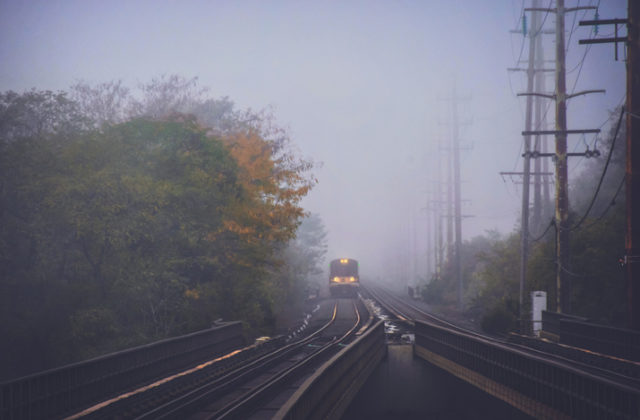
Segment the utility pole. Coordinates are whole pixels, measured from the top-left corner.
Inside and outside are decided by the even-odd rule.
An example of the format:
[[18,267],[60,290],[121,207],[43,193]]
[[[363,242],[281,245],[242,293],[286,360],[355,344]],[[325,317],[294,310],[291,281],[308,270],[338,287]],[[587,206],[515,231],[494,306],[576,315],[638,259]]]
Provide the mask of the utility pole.
[[454,81],[451,98],[446,98],[443,100],[451,100],[451,132],[448,165],[448,172],[447,207],[448,207],[447,222],[448,256],[447,261],[453,263],[455,280],[457,284],[458,294],[457,292],[458,308],[463,310],[463,280],[461,262],[462,235],[461,190],[460,148],[459,127],[461,125],[458,119],[458,102],[462,100],[468,100],[468,97],[459,97],[457,93],[455,81]]
[[453,178],[453,146],[452,141],[450,139],[449,154],[447,161],[447,233],[447,260],[450,264],[452,260],[452,256],[454,245],[454,219]]
[[[520,262],[519,283],[519,325],[521,333],[525,333],[526,327],[524,308],[525,285],[528,259],[529,237],[530,184],[531,170],[530,166],[531,152],[531,134],[526,134],[524,138],[523,173],[501,172],[500,175],[522,175],[523,181],[521,208]],[[525,118],[525,131],[529,133],[532,131],[533,102],[535,98],[531,94],[534,90],[534,80],[536,84],[536,89],[540,89],[540,75],[543,70],[541,54],[538,49],[541,44],[542,25],[538,23],[538,11],[532,12],[531,26],[528,32],[529,39],[528,66],[526,70],[527,76],[527,91]],[[536,159],[536,169],[534,173],[534,216],[540,216],[540,161]],[[539,98],[536,98],[536,128],[539,128],[541,110]],[[532,9],[536,11],[539,7],[539,0],[533,0]],[[536,134],[535,152],[539,152],[539,135]],[[527,36],[525,23],[523,23],[522,35]],[[518,68],[508,70],[514,71],[523,70]]]
[[556,158],[556,181],[555,185],[556,193],[555,218],[557,255],[556,280],[558,296],[556,300],[558,312],[571,313],[570,300],[572,287],[571,279],[566,272],[569,267],[569,234],[568,213],[569,209],[568,182],[566,102],[565,39],[564,33],[565,29],[564,18],[565,14],[564,5],[564,0],[556,0],[556,71],[555,75],[556,83]]
[[432,201],[427,194],[427,201],[425,209],[426,213],[426,248],[425,252],[426,256],[426,282],[429,282],[433,271],[432,266],[432,260],[433,246],[434,242],[431,240],[435,237],[433,235],[434,227],[432,224]]
[[[528,92],[532,92],[532,86],[535,82],[535,92],[546,92],[544,72],[555,72],[555,69],[548,69],[543,67],[545,62],[542,44],[542,34],[554,34],[555,30],[543,30],[543,22],[538,22],[539,18],[538,14],[533,14],[531,28],[528,32],[530,39],[528,68],[508,68],[507,71],[522,71],[528,73],[527,86]],[[529,175],[534,177],[533,212],[532,220],[529,226],[533,225],[535,231],[540,229],[543,210],[550,202],[547,176],[548,170],[548,164],[547,160],[534,159],[535,165],[534,172],[527,171]],[[535,121],[534,125],[536,130],[546,127],[546,112],[541,111],[543,98],[536,95],[534,99]],[[533,146],[533,153],[528,158],[540,157],[539,153],[546,153],[546,139],[544,135],[536,134]],[[523,17],[523,28],[509,31],[527,36],[526,21]],[[521,172],[500,172],[501,175],[519,175],[524,177],[525,171]],[[527,109],[526,114],[531,122],[531,102],[527,100]],[[538,10],[539,0],[534,0],[532,9],[525,10]],[[525,140],[529,145],[529,152],[531,149],[531,143],[530,136],[526,136]],[[531,127],[531,123],[524,122],[526,126]],[[534,67],[531,58],[534,54]],[[523,155],[527,160],[527,152]]]
[[[640,210],[640,63],[640,5],[638,1],[628,0],[628,19],[610,19],[581,21],[579,26],[610,25],[615,25],[614,38],[599,38],[580,40],[579,44],[613,43],[615,47],[615,60],[618,60],[618,43],[627,43],[626,80],[626,140],[627,149],[625,177],[626,187],[626,220],[625,253],[623,261],[626,267],[628,295],[628,320],[630,328],[640,331],[640,218],[638,214]],[[627,37],[618,37],[618,24],[627,24]]]
[[[543,209],[547,208],[549,201],[549,193],[547,177],[542,175],[543,172],[548,172],[548,159],[534,159],[534,188],[532,224],[534,233],[539,231],[542,225]],[[542,24],[539,24],[540,28],[536,32],[538,36],[535,37],[535,61],[536,65],[535,78],[535,92],[546,92],[545,72],[549,70],[543,68],[544,62],[544,56],[541,33],[543,33],[542,28]],[[535,122],[536,129],[546,128],[546,119],[543,113],[542,104],[543,98],[536,96],[534,100]],[[542,153],[546,153],[546,137],[540,134],[536,134],[533,148],[535,152]]]
[[627,220],[625,245],[627,264],[628,299],[630,323],[631,328],[640,330],[640,216],[640,154],[640,122],[638,118],[640,114],[640,5],[638,1],[628,0],[628,22],[627,27],[628,35],[627,58],[627,101],[626,105],[627,115],[626,126],[627,134],[626,193]]
[[435,185],[436,197],[436,211],[435,220],[437,225],[436,230],[436,251],[435,256],[437,261],[436,266],[436,275],[439,280],[442,271],[444,259],[444,241],[442,217],[441,211],[440,211],[442,203],[442,159],[438,159],[437,168],[436,187]]
[[[526,272],[528,257],[529,227],[529,206],[530,202],[529,198],[530,176],[530,154],[531,144],[530,135],[524,135],[524,142],[523,186],[522,193],[521,224],[521,251],[520,268],[519,291],[519,310],[520,332],[525,334],[524,305],[524,295]],[[529,33],[529,57],[527,73],[527,91],[532,93],[535,73],[535,38],[539,36],[536,32],[539,30],[537,22],[538,13],[534,12],[531,19],[532,23]],[[533,96],[527,96],[526,100],[525,131],[531,131],[533,107]],[[538,0],[533,0],[533,7],[538,8]]]
[[564,23],[565,13],[580,10],[595,9],[595,6],[589,6],[568,8],[564,8],[564,0],[556,0],[556,9],[536,8],[525,8],[525,11],[536,11],[551,12],[556,14],[556,23],[555,27],[556,47],[555,95],[549,95],[538,93],[527,93],[527,95],[533,95],[555,99],[556,111],[555,130],[550,132],[545,130],[527,131],[522,132],[524,136],[532,134],[555,134],[555,215],[554,219],[556,231],[556,286],[557,290],[556,303],[557,312],[564,313],[571,313],[571,292],[572,286],[569,274],[569,234],[570,228],[568,219],[569,211],[568,180],[568,170],[567,135],[577,133],[598,133],[599,129],[589,130],[567,130],[566,107],[567,99],[587,93],[603,92],[603,90],[590,90],[568,95],[566,90],[565,51]]
[[453,154],[454,176],[454,196],[455,202],[454,206],[455,224],[455,274],[458,284],[458,306],[459,310],[463,310],[463,282],[461,266],[461,248],[462,236],[461,223],[462,219],[461,212],[461,190],[460,167],[460,144],[458,128],[458,121],[456,95],[456,86],[454,82],[452,108],[453,116]]

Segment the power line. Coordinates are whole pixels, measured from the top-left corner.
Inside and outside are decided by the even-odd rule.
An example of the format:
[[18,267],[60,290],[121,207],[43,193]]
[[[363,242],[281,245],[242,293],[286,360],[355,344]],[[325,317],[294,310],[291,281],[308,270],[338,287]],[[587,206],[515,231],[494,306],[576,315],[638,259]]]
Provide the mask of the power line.
[[568,274],[574,277],[587,277],[585,276],[587,275],[574,273],[564,267],[557,261],[555,261],[557,266],[563,271]]
[[616,191],[609,204],[605,209],[600,216],[591,222],[584,226],[584,228],[588,228],[596,224],[602,220],[605,216],[611,207],[613,207],[616,203],[615,201],[625,183],[626,178],[626,174],[623,174],[622,178]]
[[[576,171],[581,164],[585,161],[585,157],[580,157],[579,161],[575,165],[571,170],[572,175]],[[620,100],[617,104],[614,109],[618,109],[623,103],[626,98],[626,93],[624,93]],[[598,142],[599,136],[598,134],[594,134],[593,143],[593,149],[595,150]],[[611,115],[605,119],[601,125],[596,128],[602,129],[611,119]],[[577,144],[573,151],[577,150],[578,145]]]
[[541,235],[533,239],[531,239],[531,242],[537,242],[543,238],[549,230],[551,227],[555,226],[555,221],[553,218],[547,227]]
[[533,36],[535,37],[539,35],[545,23],[551,9],[551,5],[553,1],[554,0],[550,0],[548,6],[547,5],[547,10],[537,31]]
[[[576,225],[567,230],[571,231],[578,229],[588,215],[594,204],[599,192],[601,187],[609,165],[613,152],[618,134],[621,124],[622,118],[624,114],[624,106],[621,109],[619,118],[617,124],[615,133],[613,137],[612,142],[608,156],[595,192],[589,205],[585,213]],[[562,227],[559,228],[562,229]]]

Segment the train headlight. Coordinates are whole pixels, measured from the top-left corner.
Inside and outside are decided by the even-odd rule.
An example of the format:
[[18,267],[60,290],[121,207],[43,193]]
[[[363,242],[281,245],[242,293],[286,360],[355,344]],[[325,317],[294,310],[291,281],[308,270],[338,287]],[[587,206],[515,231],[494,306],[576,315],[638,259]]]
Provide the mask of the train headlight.
[[338,277],[334,277],[330,280],[335,283],[336,283],[340,282],[340,278]]
[[349,280],[349,282],[355,282],[355,277],[350,277]]

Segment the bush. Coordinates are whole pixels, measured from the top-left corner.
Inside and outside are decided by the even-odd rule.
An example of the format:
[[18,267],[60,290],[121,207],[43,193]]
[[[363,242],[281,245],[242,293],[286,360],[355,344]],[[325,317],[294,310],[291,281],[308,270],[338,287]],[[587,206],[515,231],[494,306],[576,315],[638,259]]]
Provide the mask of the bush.
[[499,334],[503,335],[516,328],[517,324],[517,317],[509,307],[507,303],[503,301],[497,303],[488,311],[484,315],[481,322],[481,328],[486,332],[492,334]]

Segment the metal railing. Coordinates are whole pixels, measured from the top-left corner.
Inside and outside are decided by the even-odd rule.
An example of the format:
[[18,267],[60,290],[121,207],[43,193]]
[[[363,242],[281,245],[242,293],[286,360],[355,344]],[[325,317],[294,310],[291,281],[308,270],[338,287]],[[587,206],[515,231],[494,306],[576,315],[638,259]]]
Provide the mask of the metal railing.
[[640,332],[619,328],[601,325],[569,319],[560,319],[560,343],[587,349],[601,353],[619,357],[629,360],[640,361]]
[[537,418],[554,417],[558,415],[583,419],[600,419],[604,418],[635,419],[640,418],[640,389],[587,373],[563,364],[524,352],[495,342],[427,323],[418,321],[416,325],[416,354],[423,348],[436,358],[446,360],[446,364],[455,365],[452,370],[458,369],[468,375],[476,377],[476,384],[481,383],[487,388],[499,388],[515,391],[513,401],[507,402],[521,401],[520,406],[513,404],[518,408]]
[[0,384],[0,419],[48,419],[62,416],[85,407],[91,404],[121,393],[131,388],[148,382],[193,364],[243,345],[242,325],[239,321],[217,327],[110,354],[86,361],[38,373]]

